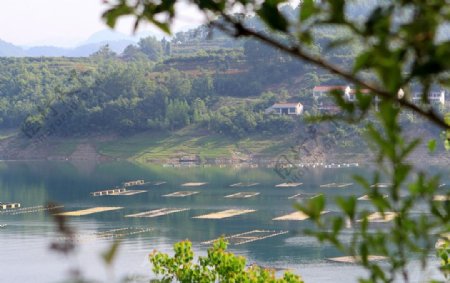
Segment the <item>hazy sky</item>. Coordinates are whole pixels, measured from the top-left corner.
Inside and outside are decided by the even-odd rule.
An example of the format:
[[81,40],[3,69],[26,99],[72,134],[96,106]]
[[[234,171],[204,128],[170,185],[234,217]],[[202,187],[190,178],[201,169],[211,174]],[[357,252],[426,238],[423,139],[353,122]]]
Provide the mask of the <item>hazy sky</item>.
[[[96,32],[107,28],[101,19],[101,14],[105,10],[105,6],[101,0],[0,0],[0,39],[12,43],[19,45],[50,45],[69,46],[74,45],[85,40],[91,35]],[[174,30],[179,31],[202,23],[200,13],[192,8],[181,7],[180,12],[180,19],[175,23]],[[130,34],[132,29],[132,21],[129,19],[121,20],[116,30],[125,33]],[[155,30],[151,25],[145,25],[139,30]]]

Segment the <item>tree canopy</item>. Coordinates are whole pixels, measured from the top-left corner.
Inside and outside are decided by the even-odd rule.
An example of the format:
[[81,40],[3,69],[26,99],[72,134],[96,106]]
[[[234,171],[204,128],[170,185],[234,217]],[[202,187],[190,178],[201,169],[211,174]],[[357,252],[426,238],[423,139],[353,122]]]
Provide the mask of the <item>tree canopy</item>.
[[[406,100],[397,98],[397,93],[400,88],[408,89],[412,83],[420,84],[425,103],[428,91],[435,83],[450,84],[449,72],[450,65],[447,59],[450,54],[450,41],[442,34],[442,29],[448,29],[450,17],[448,1],[444,0],[435,1],[431,4],[423,1],[391,1],[361,0],[357,1],[331,0],[321,1],[307,0],[301,1],[297,13],[285,13],[284,9],[289,2],[284,0],[270,1],[250,1],[246,0],[228,1],[201,0],[189,2],[205,13],[209,25],[235,37],[254,37],[293,56],[323,68],[355,84],[360,88],[364,88],[383,99],[395,101],[404,107],[425,117],[446,130],[450,127],[442,117],[425,106],[421,107]],[[169,34],[171,25],[176,15],[175,5],[178,1],[119,0],[105,2],[110,6],[103,16],[109,26],[113,27],[120,16],[132,15],[136,18],[135,28],[143,21],[149,21]],[[352,66],[341,66],[330,63],[325,57],[310,51],[311,44],[315,42],[318,32],[333,26],[342,32],[342,36],[329,41],[326,48],[341,48],[355,42],[362,43],[363,49],[356,57]],[[257,15],[266,28],[261,28],[245,21],[248,15],[253,13]],[[362,76],[369,72],[370,76]]]
[[[314,65],[355,85],[357,89],[355,101],[346,101],[338,90],[331,93],[342,112],[336,115],[323,115],[316,117],[319,121],[340,119],[352,123],[358,122],[365,125],[379,166],[371,178],[355,177],[355,181],[367,190],[372,209],[384,219],[386,214],[395,215],[392,225],[384,230],[370,225],[368,209],[358,206],[354,196],[337,198],[336,203],[342,213],[326,222],[321,217],[328,201],[322,196],[296,206],[315,222],[317,229],[311,232],[320,242],[328,242],[347,254],[360,257],[362,265],[370,271],[370,276],[359,282],[392,282],[400,277],[405,282],[410,282],[408,264],[412,253],[419,254],[424,266],[435,241],[433,234],[441,235],[443,241],[447,242],[441,245],[442,271],[448,272],[448,241],[450,209],[447,200],[444,204],[436,202],[434,197],[439,191],[439,177],[414,167],[408,157],[421,141],[421,137],[405,137],[401,125],[401,112],[418,114],[443,130],[443,142],[450,149],[450,115],[441,114],[430,105],[429,92],[437,86],[445,87],[450,85],[450,41],[448,35],[450,16],[450,4],[448,0],[423,1],[387,0],[359,0],[355,1],[335,0],[302,0],[297,10],[288,9],[288,0],[197,0],[188,2],[199,8],[205,15],[210,28],[237,38],[252,37],[293,57]],[[103,16],[109,26],[114,27],[117,19],[131,14],[136,19],[135,28],[143,21],[151,22],[169,34],[173,20],[177,16],[175,6],[180,0],[153,1],[149,0],[116,0],[106,2],[108,7]],[[329,50],[341,51],[356,46],[353,60],[334,62],[326,55]],[[342,240],[345,222],[358,226],[351,239],[350,243]],[[388,269],[368,260],[370,254],[386,256],[388,260]],[[366,120],[376,98],[379,102],[379,111],[375,115],[379,124]],[[303,169],[295,167],[295,161],[279,164],[280,171],[290,165],[288,175],[296,168],[298,177],[306,174]],[[382,177],[389,179],[390,183],[387,187],[388,197],[384,198],[382,189],[377,185]],[[421,202],[428,209],[414,216],[414,207]],[[412,92],[421,92],[421,102],[411,100]],[[436,148],[436,141],[430,141],[428,145],[431,152]],[[333,34],[327,38],[319,42],[319,36],[324,33]],[[265,50],[261,48],[254,61],[258,61]],[[295,154],[305,154],[301,147],[295,150]],[[316,132],[313,126],[309,132],[313,138]],[[249,15],[255,14],[258,18],[249,20]],[[401,88],[405,95],[398,94]]]

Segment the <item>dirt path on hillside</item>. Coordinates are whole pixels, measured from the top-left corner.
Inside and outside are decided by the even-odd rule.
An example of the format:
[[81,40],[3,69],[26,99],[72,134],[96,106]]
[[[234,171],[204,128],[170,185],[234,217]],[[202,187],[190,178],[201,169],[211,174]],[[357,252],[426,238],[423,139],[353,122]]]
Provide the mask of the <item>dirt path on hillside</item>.
[[101,159],[101,157],[97,152],[95,148],[92,144],[87,143],[78,144],[75,150],[69,157],[70,160],[97,160]]
[[75,148],[73,152],[61,153],[60,147],[64,144],[64,140],[55,140],[40,142],[16,137],[12,137],[0,141],[0,159],[3,160],[90,160],[99,161],[110,160],[111,158],[102,155],[97,152],[94,144],[88,140],[79,142],[79,143]]

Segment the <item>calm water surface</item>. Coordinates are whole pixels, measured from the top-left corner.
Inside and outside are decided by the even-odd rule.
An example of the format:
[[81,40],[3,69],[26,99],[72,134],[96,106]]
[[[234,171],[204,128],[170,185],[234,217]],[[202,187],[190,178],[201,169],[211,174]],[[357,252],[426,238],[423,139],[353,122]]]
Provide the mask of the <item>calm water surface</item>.
[[[301,193],[322,193],[331,198],[338,195],[364,195],[363,190],[354,185],[344,188],[320,188],[321,183],[351,183],[353,173],[367,175],[370,170],[363,168],[322,169],[308,169],[302,180],[303,185],[295,188],[275,188],[276,184],[285,182],[272,169],[266,168],[165,168],[158,165],[145,167],[119,162],[101,164],[53,162],[2,162],[0,166],[0,202],[20,202],[23,208],[43,205],[50,201],[64,205],[64,209],[69,211],[101,206],[118,206],[124,209],[70,218],[70,224],[80,236],[75,256],[63,256],[49,250],[49,244],[60,237],[50,216],[44,212],[33,212],[14,215],[0,214],[0,224],[7,224],[6,228],[0,229],[0,282],[60,282],[68,277],[70,270],[80,269],[85,277],[105,281],[130,277],[133,282],[147,282],[152,276],[148,255],[154,249],[170,253],[173,242],[190,238],[198,254],[204,254],[207,247],[200,243],[225,235],[231,235],[255,230],[288,231],[284,234],[246,244],[230,246],[231,251],[247,257],[249,262],[272,268],[288,268],[303,276],[306,282],[357,282],[357,278],[366,274],[363,270],[351,264],[338,264],[327,261],[327,257],[342,256],[334,248],[326,244],[320,244],[311,237],[303,235],[302,230],[313,227],[308,221],[272,221],[273,218],[295,211],[292,207],[294,201],[288,197]],[[147,185],[130,188],[144,190],[148,192],[131,196],[114,196],[90,197],[90,192],[115,187],[125,181],[140,179],[152,182],[167,182],[158,186]],[[95,233],[116,230],[122,240],[118,256],[111,269],[107,269],[102,262],[100,254],[113,242],[113,237],[97,238]],[[232,208],[257,210],[256,212],[225,219],[210,220],[191,217]],[[177,208],[190,210],[154,218],[129,218],[123,216],[160,208]],[[435,271],[420,272],[417,262],[410,267],[414,272],[414,280],[418,282],[435,275]],[[242,191],[260,192],[258,196],[245,199],[224,198],[224,196]],[[169,198],[161,196],[177,191],[199,191],[195,195],[179,198]],[[204,187],[181,187],[184,182],[207,182]],[[251,187],[230,187],[234,182],[260,183]],[[444,177],[443,182],[450,183],[448,172],[432,167],[433,172],[441,171]],[[337,213],[336,207],[331,206],[329,216]],[[135,231],[140,232],[129,236],[124,231]],[[346,232],[349,238],[353,229],[349,228]]]

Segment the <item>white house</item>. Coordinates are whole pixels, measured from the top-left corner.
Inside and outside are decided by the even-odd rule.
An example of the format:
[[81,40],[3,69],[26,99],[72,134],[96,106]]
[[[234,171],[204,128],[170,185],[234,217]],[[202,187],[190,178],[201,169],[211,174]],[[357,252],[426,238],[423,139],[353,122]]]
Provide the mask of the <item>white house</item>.
[[351,90],[350,86],[338,86],[334,85],[336,86],[315,86],[313,89],[313,96],[315,99],[319,99],[329,95],[330,92],[335,91],[342,91],[344,94],[346,98],[350,99],[351,94],[352,90]]
[[[428,93],[428,98],[431,104],[438,104],[445,105],[446,100],[445,99],[445,91],[443,90],[439,92],[437,91]],[[420,92],[414,92],[412,96],[412,100],[415,102],[420,102],[422,98],[422,93]]]
[[313,89],[313,97],[317,100],[322,100],[327,98],[331,98],[329,94],[333,91],[341,91],[345,100],[351,102],[356,100],[356,96],[355,96],[357,92],[364,94],[370,94],[370,90],[366,89],[358,89],[360,90],[353,89],[349,86],[338,86],[334,85],[336,86],[315,86]]
[[313,97],[315,101],[315,106],[318,111],[325,112],[335,113],[339,112],[339,107],[335,105],[335,102],[330,93],[334,91],[338,91],[342,93],[342,95],[345,100],[350,102],[355,101],[356,90],[351,89],[351,87],[347,85],[348,86],[342,85],[335,85],[333,86],[315,86],[313,89]]
[[271,106],[265,110],[265,113],[268,114],[289,115],[301,115],[303,111],[303,105],[300,103],[275,103],[275,104]]

